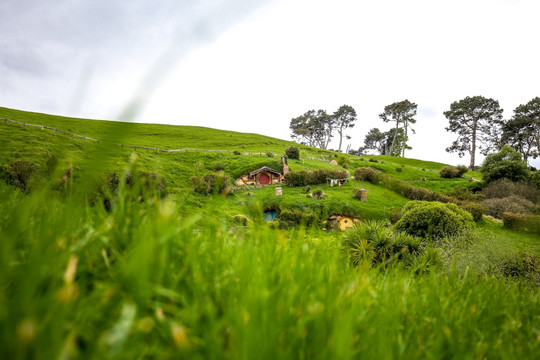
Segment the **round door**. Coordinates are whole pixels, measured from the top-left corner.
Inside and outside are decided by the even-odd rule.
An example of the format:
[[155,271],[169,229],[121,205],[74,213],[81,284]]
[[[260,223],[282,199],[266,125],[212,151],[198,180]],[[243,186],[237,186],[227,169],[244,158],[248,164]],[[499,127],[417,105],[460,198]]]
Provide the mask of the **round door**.
[[266,175],[264,173],[260,175],[258,179],[260,185],[266,185],[270,184],[270,178],[267,173]]

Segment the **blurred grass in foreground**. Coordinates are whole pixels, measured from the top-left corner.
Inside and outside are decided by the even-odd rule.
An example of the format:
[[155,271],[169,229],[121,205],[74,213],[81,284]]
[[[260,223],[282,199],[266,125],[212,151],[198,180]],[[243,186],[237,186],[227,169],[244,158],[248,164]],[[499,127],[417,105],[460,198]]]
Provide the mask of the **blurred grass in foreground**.
[[421,276],[400,267],[373,269],[366,265],[354,269],[342,254],[340,237],[302,229],[283,232],[255,224],[245,229],[229,230],[221,217],[180,219],[178,215],[181,204],[158,200],[143,187],[130,190],[120,185],[109,213],[101,205],[89,206],[81,196],[68,196],[62,200],[45,189],[24,195],[0,185],[0,357],[7,359],[32,358],[167,358],[183,356],[190,358],[242,358],[246,359],[305,358],[504,358],[515,359],[534,358],[540,351],[540,300],[538,286],[522,280],[512,280],[442,267]]

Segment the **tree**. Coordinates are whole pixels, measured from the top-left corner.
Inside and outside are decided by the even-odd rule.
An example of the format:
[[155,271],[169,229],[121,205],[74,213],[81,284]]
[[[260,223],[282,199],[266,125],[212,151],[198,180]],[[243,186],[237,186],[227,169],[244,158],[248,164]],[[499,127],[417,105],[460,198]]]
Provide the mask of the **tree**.
[[333,117],[329,115],[323,110],[311,110],[296,118],[293,118],[290,123],[290,128],[292,132],[291,136],[294,140],[306,145],[319,147],[320,148],[326,149],[332,137],[333,125]]
[[446,131],[457,133],[458,137],[450,147],[446,148],[446,152],[457,152],[460,157],[464,157],[465,151],[471,155],[470,166],[471,171],[475,169],[475,159],[477,147],[480,149],[480,153],[485,155],[496,147],[499,141],[500,126],[502,122],[502,115],[503,109],[500,108],[498,101],[480,96],[467,97],[459,101],[451,103],[450,110],[444,112],[445,117],[449,120],[449,127],[446,127]]
[[524,105],[520,105],[514,110],[514,114],[512,118],[504,123],[502,127],[502,136],[501,143],[510,145],[520,152],[523,156],[524,161],[528,161],[529,157],[536,158],[540,155],[540,97],[536,97]]
[[[372,128],[365,137],[364,142],[364,146],[359,149],[360,152],[364,152],[366,150],[373,150],[377,151],[381,155],[386,155],[399,156],[402,151],[404,136],[404,129],[400,128],[397,133],[397,139],[395,136],[395,130],[393,129],[383,133],[377,128]],[[390,152],[391,144],[394,143],[393,153]],[[396,141],[393,140],[396,138]]]
[[501,179],[506,178],[512,181],[525,181],[529,178],[530,172],[526,162],[522,160],[521,153],[517,151],[509,145],[504,145],[498,153],[489,154],[485,159],[481,168],[482,177],[485,183],[490,183]]
[[354,123],[357,119],[357,115],[355,109],[348,105],[342,105],[333,115],[333,121],[336,127],[340,140],[339,144],[338,151],[341,151],[342,141],[344,131],[348,128],[353,128],[355,124]]
[[[395,122],[394,136],[389,153],[394,156],[399,156],[400,152],[395,151],[396,142],[401,139],[402,140],[401,147],[401,156],[405,157],[405,149],[412,149],[406,142],[408,141],[408,133],[409,127],[413,133],[415,133],[410,124],[417,123],[413,116],[416,116],[417,108],[417,104],[413,103],[408,100],[402,100],[404,101],[394,103],[386,106],[385,105],[384,112],[378,116],[385,122]],[[403,130],[403,135],[399,136],[398,132],[400,125]]]

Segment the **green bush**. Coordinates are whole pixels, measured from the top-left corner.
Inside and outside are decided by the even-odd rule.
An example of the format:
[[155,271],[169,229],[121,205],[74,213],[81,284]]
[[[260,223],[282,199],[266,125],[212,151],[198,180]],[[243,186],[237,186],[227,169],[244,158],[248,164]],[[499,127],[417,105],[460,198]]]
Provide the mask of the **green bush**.
[[352,229],[348,230],[345,234],[342,244],[343,251],[353,265],[357,265],[363,262],[367,262],[371,264],[382,264],[385,266],[402,261],[408,266],[414,264],[414,258],[422,254],[426,248],[423,240],[406,234],[394,231],[392,228],[387,227],[385,221],[366,221],[358,224]]
[[7,183],[13,187],[21,189],[22,191],[26,191],[28,187],[30,181],[37,169],[37,166],[33,163],[29,161],[21,159],[18,159],[11,162],[8,167],[6,173]]
[[374,184],[378,184],[380,179],[383,173],[370,167],[360,167],[356,169],[354,173],[354,177],[356,181],[366,181]]
[[400,231],[403,231],[411,235],[434,240],[449,236],[455,236],[470,229],[472,224],[473,218],[469,213],[461,209],[455,204],[446,204],[439,202],[412,201],[406,204],[403,210],[403,215],[400,220],[396,223],[395,228]]
[[505,178],[514,181],[527,181],[530,175],[530,171],[526,162],[522,160],[521,154],[508,145],[504,145],[498,153],[489,154],[485,159],[480,170],[484,183],[490,183]]
[[522,181],[516,182],[506,179],[502,179],[488,184],[482,191],[483,196],[484,195],[486,199],[499,198],[503,198],[514,195],[528,200],[534,203],[540,202],[540,189],[537,188],[532,184]]
[[284,182],[289,186],[296,187],[301,186],[305,186],[306,184],[306,172],[307,171],[304,170],[300,171],[291,171],[284,175]]
[[290,146],[285,149],[285,153],[288,159],[299,159],[299,150],[297,147],[293,146]]
[[453,178],[458,177],[458,171],[456,167],[452,166],[445,166],[439,171],[439,175],[443,178]]
[[401,218],[403,215],[403,209],[401,208],[395,208],[391,210],[388,215],[389,219],[392,224],[396,224]]
[[349,178],[350,174],[346,170],[330,169],[317,169],[313,170],[292,171],[286,174],[285,175],[285,183],[289,186],[301,186],[323,184],[327,183],[327,178],[340,179]]
[[540,216],[536,215],[520,214],[509,212],[504,212],[502,218],[503,216],[504,227],[517,231],[520,231],[532,233],[540,235]]
[[209,194],[220,194],[227,195],[230,191],[231,184],[231,180],[229,176],[222,173],[214,173],[210,172],[203,176],[199,177],[195,176],[191,177],[191,181],[193,190],[198,193],[206,195]]
[[467,167],[463,165],[460,165],[456,167],[454,166],[446,166],[442,168],[439,172],[439,175],[443,178],[456,178],[460,177],[468,171]]
[[293,210],[286,209],[282,209],[279,215],[279,220],[282,224],[287,226],[279,226],[282,228],[288,226],[302,225],[308,227],[309,227],[317,223],[318,219],[317,215],[311,212],[307,212],[297,209],[291,209]]
[[502,272],[506,277],[519,278],[531,280],[535,283],[540,283],[540,258],[533,254],[523,253],[515,253],[505,257],[502,262],[501,267]]
[[225,170],[225,164],[221,162],[218,162],[214,164],[214,171],[217,172]]
[[321,189],[315,189],[311,194],[312,197],[317,199],[321,199],[324,198],[325,195],[323,190]]
[[537,171],[532,172],[529,179],[529,183],[533,186],[534,186],[538,189],[540,189],[540,172],[539,170],[535,170]]
[[400,174],[403,170],[402,167],[397,167],[396,170],[396,172],[400,172]]
[[513,195],[501,199],[497,198],[487,199],[482,202],[485,208],[485,213],[499,219],[502,219],[503,213],[508,212],[523,214],[529,213],[533,213],[536,209],[536,205],[532,202],[519,196]]
[[477,222],[481,220],[484,212],[485,212],[485,208],[482,204],[475,202],[468,202],[460,206],[462,209],[468,212],[472,215],[474,221]]
[[246,226],[248,225],[250,221],[248,217],[244,215],[240,214],[238,214],[233,216],[233,222],[241,226]]

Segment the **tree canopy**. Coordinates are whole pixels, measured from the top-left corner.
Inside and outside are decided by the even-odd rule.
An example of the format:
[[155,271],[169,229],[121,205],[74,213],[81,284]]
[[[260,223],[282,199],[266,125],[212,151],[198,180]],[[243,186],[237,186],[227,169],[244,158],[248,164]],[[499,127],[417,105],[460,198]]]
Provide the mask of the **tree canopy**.
[[392,129],[386,132],[382,132],[377,128],[372,128],[365,137],[364,142],[364,146],[359,149],[360,154],[366,150],[373,150],[377,151],[381,155],[393,155],[390,151],[391,144],[394,143],[394,156],[399,156],[402,151],[401,147],[403,143],[404,133],[404,129],[398,129],[398,140],[394,142],[395,129]]
[[502,144],[509,144],[522,154],[524,160],[527,162],[530,157],[537,158],[540,154],[540,97],[536,97],[524,105],[520,105],[514,110],[514,114],[512,118],[504,123],[502,127]]
[[318,147],[324,149],[326,149],[330,141],[333,136],[332,133],[334,125],[332,116],[328,115],[325,110],[310,110],[302,115],[291,120],[290,125],[292,132],[291,136],[294,140],[306,145]]
[[[409,125],[416,123],[415,115],[416,117],[417,109],[417,104],[413,103],[408,100],[404,100],[385,106],[384,112],[378,116],[385,122],[395,122],[394,135],[390,148],[389,154],[395,156],[399,156],[400,152],[396,150],[396,146],[399,146],[401,151],[401,156],[405,157],[405,149],[412,149],[407,143],[408,139],[408,132],[409,128],[414,134],[414,129]],[[400,128],[404,130],[402,136],[398,132]]]
[[336,127],[340,139],[339,144],[338,151],[341,151],[342,142],[344,131],[348,128],[353,128],[355,124],[354,123],[357,119],[357,114],[353,107],[346,105],[342,105],[333,115],[333,121]]
[[480,96],[468,97],[452,103],[449,110],[443,113],[449,121],[449,127],[446,127],[446,131],[455,133],[459,136],[450,147],[446,148],[446,152],[457,152],[460,157],[464,156],[465,152],[469,153],[471,158],[470,165],[471,170],[475,170],[475,159],[477,147],[480,151],[480,153],[486,155],[498,145],[503,111],[500,107],[498,101]]

